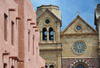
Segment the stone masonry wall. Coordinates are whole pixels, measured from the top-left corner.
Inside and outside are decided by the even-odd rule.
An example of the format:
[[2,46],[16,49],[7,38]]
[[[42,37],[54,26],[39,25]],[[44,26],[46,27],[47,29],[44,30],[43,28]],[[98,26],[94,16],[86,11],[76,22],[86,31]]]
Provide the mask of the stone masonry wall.
[[69,68],[73,67],[76,63],[81,63],[82,62],[88,66],[90,68],[99,68],[99,65],[98,58],[83,58],[85,59],[81,58],[64,58],[62,59],[63,63],[63,68]]

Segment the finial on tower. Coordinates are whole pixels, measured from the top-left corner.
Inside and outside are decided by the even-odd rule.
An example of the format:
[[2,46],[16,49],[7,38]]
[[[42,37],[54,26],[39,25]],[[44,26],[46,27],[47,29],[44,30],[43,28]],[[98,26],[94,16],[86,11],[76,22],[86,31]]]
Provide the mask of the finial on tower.
[[79,15],[79,13],[81,12],[77,11],[77,15]]

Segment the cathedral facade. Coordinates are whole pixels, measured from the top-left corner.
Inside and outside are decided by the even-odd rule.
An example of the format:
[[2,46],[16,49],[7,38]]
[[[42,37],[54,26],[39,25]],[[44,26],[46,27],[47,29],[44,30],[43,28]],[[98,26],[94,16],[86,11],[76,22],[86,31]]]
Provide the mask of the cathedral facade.
[[[61,16],[61,11],[60,11],[58,6],[50,5],[44,5],[37,7],[37,12],[36,10],[37,18],[37,24],[39,32],[40,44],[40,54],[45,60],[45,67],[48,68],[100,68],[100,36],[100,4],[98,4],[96,9],[95,10],[95,20],[94,24],[96,25],[96,29],[95,29],[89,25],[86,21],[81,18],[80,15],[77,15],[75,19],[62,31],[61,30],[62,23]],[[62,47],[61,45],[61,41],[63,45]]]

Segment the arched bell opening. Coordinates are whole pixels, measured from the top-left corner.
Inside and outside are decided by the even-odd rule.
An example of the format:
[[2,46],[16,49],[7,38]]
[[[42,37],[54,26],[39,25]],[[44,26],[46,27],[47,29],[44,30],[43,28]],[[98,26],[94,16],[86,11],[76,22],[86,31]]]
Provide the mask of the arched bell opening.
[[47,29],[45,28],[43,28],[43,40],[47,40]]
[[54,33],[53,28],[50,28],[49,31],[49,40],[54,40]]
[[50,68],[54,68],[54,65],[50,65]]

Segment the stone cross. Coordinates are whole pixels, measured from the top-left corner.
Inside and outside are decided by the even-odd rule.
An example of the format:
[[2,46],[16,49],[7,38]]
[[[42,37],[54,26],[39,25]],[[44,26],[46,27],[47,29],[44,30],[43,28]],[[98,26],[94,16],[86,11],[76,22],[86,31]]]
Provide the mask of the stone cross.
[[80,12],[78,10],[77,12],[78,16]]

